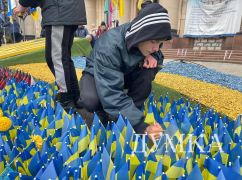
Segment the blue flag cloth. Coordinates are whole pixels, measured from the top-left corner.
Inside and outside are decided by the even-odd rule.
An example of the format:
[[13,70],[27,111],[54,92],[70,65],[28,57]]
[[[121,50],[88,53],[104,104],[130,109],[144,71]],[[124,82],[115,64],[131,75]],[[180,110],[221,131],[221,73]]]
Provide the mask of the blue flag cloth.
[[40,178],[41,179],[56,179],[58,176],[56,172],[55,167],[53,161],[51,161],[49,165],[48,165],[43,173]]
[[231,168],[229,168],[214,160],[210,158],[207,158],[204,163],[204,168],[207,169],[207,173],[208,172],[206,177],[203,178],[205,178],[210,176],[211,175],[215,177],[217,177],[219,174],[220,170],[224,171],[223,172],[223,176],[227,179],[240,179],[241,177],[241,175],[236,172],[232,171],[231,172]]
[[40,170],[41,168],[43,164],[42,164],[40,159],[41,157],[40,152],[36,152],[36,153],[31,160],[29,164],[28,168],[32,176],[35,176],[38,172],[39,168]]
[[129,169],[130,164],[129,166],[129,161],[124,164],[122,166],[118,172],[117,173],[117,179],[131,179],[129,177],[129,173],[130,167]]
[[[99,161],[101,158],[101,153],[99,150],[90,161],[88,164],[87,170],[88,176],[89,178],[93,172],[95,169],[95,168],[99,162]],[[102,170],[101,171],[102,173]]]
[[14,172],[12,168],[8,166],[1,172],[0,176],[0,180],[11,180],[10,172],[11,173],[13,173]]
[[196,179],[199,180],[203,180],[204,179],[198,166],[197,163],[196,163],[191,172],[187,177],[187,180],[192,180]]
[[[0,11],[2,11],[4,7],[3,8],[3,4],[2,0],[0,0]],[[1,15],[2,15],[0,12],[0,17],[1,19]],[[3,19],[2,18],[2,20],[3,20]]]
[[12,3],[11,0],[8,0],[8,10],[7,15],[10,17],[12,17],[12,9],[15,7],[12,7]]
[[113,166],[113,164],[109,154],[108,153],[105,147],[103,145],[102,157],[101,159],[103,176],[107,178],[108,179],[110,179]]
[[106,179],[104,175],[103,174],[102,167],[102,163],[98,162],[94,170],[90,176],[90,178],[88,179],[95,180],[105,180]]

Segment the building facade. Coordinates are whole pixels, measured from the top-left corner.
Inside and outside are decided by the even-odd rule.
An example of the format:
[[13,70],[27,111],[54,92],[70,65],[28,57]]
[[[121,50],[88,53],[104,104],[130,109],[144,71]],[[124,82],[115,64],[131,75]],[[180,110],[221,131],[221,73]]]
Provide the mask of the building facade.
[[[182,35],[184,28],[185,17],[186,5],[186,0],[159,0],[159,3],[168,9],[171,21],[171,25],[173,30],[179,34]],[[100,25],[101,21],[105,21],[105,17],[104,8],[105,0],[85,0],[86,9],[87,15],[87,27],[89,30],[93,28],[97,28]],[[138,11],[137,7],[138,3],[138,0],[123,0],[124,4],[124,15],[121,17],[116,9],[119,9],[119,7],[113,7],[113,20],[119,20],[119,24],[122,24],[131,21],[136,16]],[[31,16],[26,17],[26,20],[18,19],[19,23],[20,21],[21,28],[24,34],[26,35],[30,35],[38,37],[40,36],[41,28],[41,11],[38,7],[39,17],[40,18],[36,21],[33,20]],[[7,0],[3,1],[7,2]],[[7,10],[7,6],[6,4],[6,8]]]
[[[242,37],[233,36],[212,38],[204,38],[194,37],[190,38],[184,37],[186,27],[187,13],[188,5],[191,0],[155,0],[167,9],[170,17],[173,39],[172,41],[166,44],[166,48],[192,48],[198,50],[204,49],[209,50],[229,49],[238,48],[242,50],[242,45],[238,45],[238,42],[242,44]],[[86,9],[87,17],[87,28],[89,31],[98,27],[102,21],[106,21],[106,16],[104,12],[104,8],[105,0],[85,0]],[[114,23],[117,19],[121,25],[122,24],[130,21],[137,16],[138,8],[138,0],[123,0],[124,4],[124,11],[123,16],[120,16],[119,11],[120,7],[116,6],[113,7],[112,19]],[[37,21],[33,21],[32,17],[28,16],[25,20],[19,19],[19,20],[23,34],[29,36],[36,37],[36,38],[40,37],[41,29],[41,15],[40,10],[38,7],[39,17]],[[194,2],[201,2],[206,1],[206,3],[213,4],[224,2],[226,0],[194,0]],[[240,24],[240,31],[242,28],[241,17],[236,23]],[[120,0],[111,0],[114,2],[118,2]],[[234,1],[240,1],[238,0],[231,0]],[[242,4],[240,8],[242,10]],[[7,2],[7,0],[2,1]],[[237,44],[233,44],[236,42]]]
[[[184,31],[186,12],[186,6],[187,0],[159,0],[158,2],[168,10],[171,22],[171,25],[174,32],[179,34],[181,36],[183,35]],[[94,27],[98,27],[101,21],[105,21],[104,7],[105,1],[106,0],[86,0],[85,3],[86,3],[87,19],[88,21],[87,28],[90,29]],[[114,7],[113,18],[115,20],[119,20],[120,24],[122,24],[130,21],[136,17],[138,10],[137,8],[138,4],[138,0],[123,0],[124,4],[124,16],[120,17],[118,12],[116,12],[116,7]]]

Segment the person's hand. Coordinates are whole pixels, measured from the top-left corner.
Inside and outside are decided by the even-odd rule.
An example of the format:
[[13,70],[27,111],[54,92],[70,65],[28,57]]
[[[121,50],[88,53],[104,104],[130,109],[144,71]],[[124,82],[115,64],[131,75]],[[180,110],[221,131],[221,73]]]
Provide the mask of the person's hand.
[[162,127],[157,123],[156,123],[152,125],[151,125],[146,128],[145,133],[147,133],[149,137],[152,141],[159,139],[161,134],[163,131]]
[[145,57],[143,67],[146,68],[156,68],[157,66],[157,61],[153,56],[149,55]]
[[18,4],[16,8],[13,9],[13,15],[15,16],[23,13],[27,11],[29,9],[26,7],[21,6],[23,5]]

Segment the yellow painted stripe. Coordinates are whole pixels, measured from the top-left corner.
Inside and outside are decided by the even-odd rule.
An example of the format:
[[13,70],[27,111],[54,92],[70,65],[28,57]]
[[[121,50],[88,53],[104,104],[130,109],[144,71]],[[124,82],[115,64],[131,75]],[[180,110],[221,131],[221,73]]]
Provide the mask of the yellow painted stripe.
[[[12,44],[2,45],[0,48],[0,60],[3,59],[11,57],[28,53],[32,52],[37,50],[44,49],[45,45],[45,39],[43,38],[39,38],[41,39],[37,39],[23,42]],[[75,38],[74,41],[78,40],[78,38]]]
[[45,39],[37,39],[35,40],[27,41],[14,44],[10,44],[4,45],[0,47],[0,60],[3,59],[19,55],[24,54],[38,50],[43,49],[45,46]]

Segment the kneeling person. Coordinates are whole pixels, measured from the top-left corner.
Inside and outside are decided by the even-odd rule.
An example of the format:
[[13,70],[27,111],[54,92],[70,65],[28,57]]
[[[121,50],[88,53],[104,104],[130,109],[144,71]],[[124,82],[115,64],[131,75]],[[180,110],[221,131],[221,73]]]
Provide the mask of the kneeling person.
[[163,63],[163,56],[160,50],[160,46],[162,42],[171,39],[171,28],[167,10],[157,3],[153,3],[148,5],[142,9],[136,18],[131,22],[110,30],[98,39],[91,54],[87,59],[87,64],[80,82],[80,100],[83,107],[90,112],[97,112],[103,124],[107,124],[108,118],[104,115],[107,114],[117,120],[119,113],[128,119],[137,133],[160,133],[163,129],[158,125],[149,125],[144,122],[144,115],[141,110],[144,104],[152,89],[152,82],[154,79],[156,74],[159,70],[159,65]]

